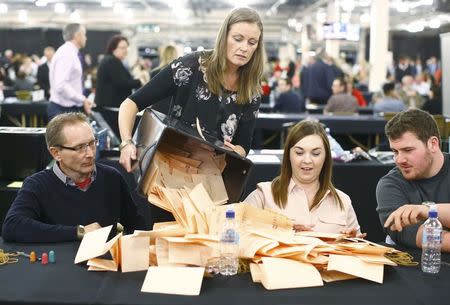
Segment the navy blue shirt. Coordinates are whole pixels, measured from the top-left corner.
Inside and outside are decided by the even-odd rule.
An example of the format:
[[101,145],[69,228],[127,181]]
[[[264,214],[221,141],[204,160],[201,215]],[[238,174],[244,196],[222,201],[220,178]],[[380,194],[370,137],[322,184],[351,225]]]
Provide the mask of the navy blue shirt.
[[136,205],[132,200],[127,184],[119,172],[110,166],[100,164],[96,164],[97,173],[95,179],[87,190],[83,191],[71,185],[67,185],[57,177],[52,169],[43,170],[25,179],[24,183],[7,214],[3,226],[2,233],[4,241],[27,242],[57,242],[77,240],[77,225],[87,225],[97,221],[102,227],[110,225],[116,226],[117,221],[121,223],[128,233],[135,229],[147,229],[144,218],[138,214]]

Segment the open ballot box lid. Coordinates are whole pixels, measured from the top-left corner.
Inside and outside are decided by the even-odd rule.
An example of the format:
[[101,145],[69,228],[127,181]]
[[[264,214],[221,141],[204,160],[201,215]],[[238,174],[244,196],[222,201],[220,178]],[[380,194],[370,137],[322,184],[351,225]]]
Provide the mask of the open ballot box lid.
[[229,203],[238,202],[244,190],[252,164],[250,160],[225,147],[223,142],[214,137],[205,133],[200,134],[198,130],[179,121],[147,107],[144,112],[134,135],[133,138],[137,148],[138,164],[134,170],[135,177],[138,183],[138,192],[145,196],[144,184],[150,173],[150,169],[155,155],[157,151],[161,151],[161,147],[170,147],[174,149],[189,150],[193,153],[197,149],[207,149],[212,151],[216,155],[225,155],[225,167],[222,172],[222,176],[227,193]]

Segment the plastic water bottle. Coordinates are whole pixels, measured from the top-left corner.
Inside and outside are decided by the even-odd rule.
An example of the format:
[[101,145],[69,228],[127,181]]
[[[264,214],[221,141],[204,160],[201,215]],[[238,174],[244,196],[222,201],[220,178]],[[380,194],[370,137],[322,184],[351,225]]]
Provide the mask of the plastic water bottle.
[[441,240],[442,226],[438,218],[438,214],[435,206],[431,206],[429,212],[429,217],[423,226],[422,251],[421,263],[422,271],[428,273],[437,273],[440,271],[441,259]]
[[239,250],[239,235],[237,229],[237,224],[235,218],[235,214],[234,210],[226,210],[226,219],[222,230],[220,242],[220,249],[219,272],[223,275],[233,275],[237,274],[239,262],[238,260]]

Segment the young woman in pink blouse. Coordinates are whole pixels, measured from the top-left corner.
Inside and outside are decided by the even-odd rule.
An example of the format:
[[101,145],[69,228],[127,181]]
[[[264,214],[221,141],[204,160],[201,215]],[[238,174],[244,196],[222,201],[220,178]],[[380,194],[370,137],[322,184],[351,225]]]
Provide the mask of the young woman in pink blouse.
[[357,218],[348,195],[335,188],[332,183],[332,161],[330,145],[323,127],[318,122],[302,121],[294,126],[287,136],[281,168],[281,174],[272,181],[259,183],[256,190],[251,193],[244,201],[259,208],[275,210],[291,218],[294,222],[294,230],[299,231],[310,230],[320,232],[343,233],[364,238],[365,234],[361,234]]

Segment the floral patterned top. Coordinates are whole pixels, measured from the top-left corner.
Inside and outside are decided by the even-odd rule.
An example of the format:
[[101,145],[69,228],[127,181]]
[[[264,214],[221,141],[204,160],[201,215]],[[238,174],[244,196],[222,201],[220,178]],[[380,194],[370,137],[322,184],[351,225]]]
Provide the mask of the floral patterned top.
[[195,127],[197,117],[202,131],[221,140],[226,140],[236,145],[240,145],[248,152],[251,145],[254,127],[261,100],[261,96],[255,96],[249,103],[242,105],[236,104],[237,92],[224,90],[222,95],[218,96],[209,91],[205,74],[205,67],[201,65],[201,57],[209,53],[203,52],[195,52],[176,59],[163,69],[148,83],[133,94],[129,98],[135,102],[140,110],[170,96],[174,97],[172,111],[174,116],[188,125]]

